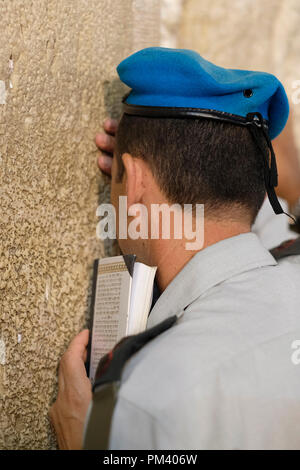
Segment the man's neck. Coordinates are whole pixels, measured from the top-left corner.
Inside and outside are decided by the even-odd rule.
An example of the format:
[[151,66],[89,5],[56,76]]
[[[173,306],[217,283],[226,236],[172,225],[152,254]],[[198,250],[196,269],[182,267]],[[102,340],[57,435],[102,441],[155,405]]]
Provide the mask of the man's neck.
[[226,224],[218,223],[209,221],[205,221],[204,236],[204,243],[201,250],[193,251],[186,249],[186,244],[190,241],[185,239],[179,240],[174,239],[170,240],[152,240],[150,246],[148,264],[157,266],[157,273],[156,277],[159,288],[161,292],[166,288],[175,277],[191,259],[195,254],[209,246],[225,239],[233,237],[243,233],[248,233],[251,229],[248,224],[242,224],[239,222],[233,222]]

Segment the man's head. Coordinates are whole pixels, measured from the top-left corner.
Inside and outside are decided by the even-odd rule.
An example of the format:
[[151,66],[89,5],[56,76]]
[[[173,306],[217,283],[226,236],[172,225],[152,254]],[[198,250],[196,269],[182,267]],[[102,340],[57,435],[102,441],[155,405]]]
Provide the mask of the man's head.
[[[212,221],[217,224],[241,223],[250,227],[254,221],[265,197],[265,189],[263,167],[263,158],[252,138],[248,129],[244,127],[209,119],[154,118],[131,116],[123,114],[117,131],[112,186],[112,200],[116,207],[118,195],[128,195],[128,204],[142,203],[146,205],[148,210],[151,203],[186,204],[204,204],[205,221]],[[135,250],[138,242],[129,248]],[[266,145],[262,138],[262,145]]]
[[122,154],[127,153],[133,157],[142,159],[149,167],[157,184],[169,203],[188,204],[205,204],[205,214],[207,218],[218,220],[223,219],[248,220],[252,224],[264,200],[265,192],[263,169],[263,158],[247,129],[233,124],[206,119],[152,118],[123,115],[118,128],[115,154],[117,161],[117,172],[116,177],[119,182],[125,175]]
[[[283,213],[274,190],[277,182],[276,163],[271,140],[278,136],[286,124],[289,112],[288,100],[283,86],[275,76],[267,73],[223,68],[209,62],[193,50],[151,47],[140,50],[125,59],[117,66],[118,77],[131,89],[123,99],[124,107],[123,127],[128,129],[128,135],[120,134],[120,142],[131,142],[133,156],[139,154],[150,165],[157,181],[169,200],[185,201],[186,197],[196,200],[202,199],[211,214],[216,214],[218,208],[223,209],[234,203],[236,208],[247,208],[251,221],[255,217],[259,200],[255,198],[260,194],[255,177],[260,170],[258,165],[264,163],[264,181],[270,202],[276,214]],[[271,160],[267,162],[268,148],[271,152]],[[189,187],[191,181],[196,181],[198,186]],[[119,149],[119,153],[123,153],[124,147]]]

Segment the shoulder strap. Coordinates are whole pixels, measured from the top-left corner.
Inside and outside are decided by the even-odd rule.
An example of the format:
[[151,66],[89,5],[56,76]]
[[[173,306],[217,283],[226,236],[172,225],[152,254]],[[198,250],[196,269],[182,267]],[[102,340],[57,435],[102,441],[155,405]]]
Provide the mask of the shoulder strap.
[[123,369],[127,361],[138,351],[150,341],[174,325],[180,316],[174,315],[151,328],[146,330],[141,333],[123,338],[113,349],[100,360],[96,371],[95,382],[93,386],[93,397],[85,432],[83,446],[83,450],[103,450],[108,449],[111,424],[113,413],[117,398],[119,386]]
[[276,260],[278,260],[291,256],[300,255],[300,237],[298,237],[298,238],[286,241],[281,244],[277,247],[273,248],[270,252]]

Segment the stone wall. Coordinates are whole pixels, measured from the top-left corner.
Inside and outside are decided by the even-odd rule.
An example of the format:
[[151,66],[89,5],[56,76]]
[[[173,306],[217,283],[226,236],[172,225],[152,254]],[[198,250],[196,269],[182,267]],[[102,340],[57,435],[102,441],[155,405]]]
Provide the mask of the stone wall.
[[120,97],[126,92],[117,79],[115,67],[126,56],[143,47],[160,44],[160,4],[159,0],[29,0],[0,0],[0,187],[1,201],[0,238],[0,449],[44,449],[56,447],[48,424],[47,411],[56,394],[56,381],[58,361],[72,337],[84,326],[88,309],[92,261],[104,254],[104,248],[96,237],[96,206],[109,197],[108,181],[99,174],[96,164],[97,150],[93,140],[105,116],[110,115],[117,117],[120,111]]
[[290,100],[291,107],[294,117],[294,127],[297,143],[300,151],[300,104],[296,104],[293,97],[299,102],[300,76],[300,4],[299,0],[183,0],[182,12],[178,26],[177,47],[195,49],[207,59],[225,67],[249,69],[266,71],[275,74],[283,81]]
[[[55,448],[55,441],[49,427],[47,411],[56,394],[56,382],[58,360],[73,336],[85,325],[88,311],[92,261],[105,254],[104,246],[96,239],[96,206],[109,198],[108,180],[99,174],[96,164],[97,151],[93,138],[106,115],[120,116],[120,98],[125,90],[117,78],[115,67],[124,57],[143,47],[159,45],[196,49],[206,58],[226,67],[251,68],[275,73],[282,79],[291,97],[293,83],[300,78],[299,45],[300,1],[293,0],[0,0],[0,191],[1,197],[0,244],[0,449],[42,449]],[[293,105],[296,135],[300,147],[300,106]]]

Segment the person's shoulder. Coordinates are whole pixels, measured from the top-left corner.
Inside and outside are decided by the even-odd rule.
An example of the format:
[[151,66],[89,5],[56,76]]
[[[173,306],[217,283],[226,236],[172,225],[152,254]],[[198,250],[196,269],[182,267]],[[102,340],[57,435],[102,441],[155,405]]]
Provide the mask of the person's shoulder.
[[276,342],[278,337],[293,334],[298,324],[300,293],[296,287],[300,282],[300,266],[283,262],[273,266],[268,266],[248,271],[217,285],[195,300],[187,309],[181,320],[171,328],[150,342],[130,359],[124,370],[120,392],[120,396],[139,406],[143,409],[152,411],[166,406],[171,401],[175,402],[189,390],[196,389],[200,392],[208,381],[213,381],[223,363],[238,363],[239,357],[247,355],[250,357],[256,354],[263,344]]
[[185,321],[181,321],[151,341],[129,360],[125,368],[123,373],[120,391],[120,397],[128,401],[145,410],[157,410],[176,398],[180,395],[182,388],[189,388],[197,379],[199,369],[196,371],[194,367],[195,361],[199,361],[200,356],[204,357],[205,347],[203,343],[201,346],[201,338],[199,326],[185,319]]
[[[291,251],[291,255],[275,258],[278,264],[270,266],[262,266],[252,270],[247,271],[225,281],[222,285],[218,286],[215,292],[207,293],[214,295],[219,291],[225,296],[230,297],[229,292],[235,293],[237,301],[244,301],[245,295],[250,303],[255,302],[258,306],[263,304],[265,299],[273,299],[273,312],[277,311],[282,302],[289,302],[289,298],[286,298],[287,294],[292,294],[292,298],[298,297],[300,302],[300,289],[294,287],[300,284],[300,254],[293,254]],[[278,298],[279,303],[274,302]]]

